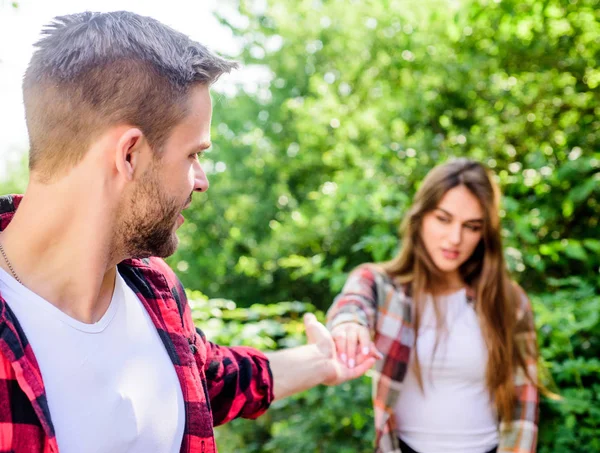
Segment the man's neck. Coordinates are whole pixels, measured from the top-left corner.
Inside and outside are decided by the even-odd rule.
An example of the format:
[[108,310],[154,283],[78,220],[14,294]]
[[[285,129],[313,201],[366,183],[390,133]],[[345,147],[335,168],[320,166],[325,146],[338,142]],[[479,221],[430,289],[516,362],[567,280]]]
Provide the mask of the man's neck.
[[[63,192],[58,186],[45,193],[32,186],[22,201],[11,222],[0,235],[0,241],[13,270],[23,285],[73,318],[86,323],[93,323],[100,319],[110,304],[114,288],[117,262],[111,253],[112,228],[107,219],[113,219],[115,214],[101,209],[95,200],[87,200],[87,204],[77,202],[77,196]],[[9,274],[13,274],[4,258],[0,256],[0,264]]]

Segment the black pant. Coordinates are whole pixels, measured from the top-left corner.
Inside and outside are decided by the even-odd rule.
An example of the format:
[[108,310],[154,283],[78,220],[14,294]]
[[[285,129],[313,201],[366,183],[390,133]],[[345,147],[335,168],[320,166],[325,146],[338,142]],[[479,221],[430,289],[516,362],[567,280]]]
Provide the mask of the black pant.
[[[402,439],[399,439],[400,443],[400,447],[402,451],[402,453],[419,453],[417,452],[406,444]],[[494,447],[494,448],[490,450],[487,452],[485,453],[496,453],[497,449],[497,447]]]

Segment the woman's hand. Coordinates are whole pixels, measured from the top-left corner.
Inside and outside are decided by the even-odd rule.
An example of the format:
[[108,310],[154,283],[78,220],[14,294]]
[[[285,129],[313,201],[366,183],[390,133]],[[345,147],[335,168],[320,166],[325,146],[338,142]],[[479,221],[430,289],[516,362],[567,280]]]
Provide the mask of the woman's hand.
[[332,329],[331,334],[335,344],[338,357],[341,362],[350,368],[361,365],[366,360],[372,357],[379,359],[384,357],[376,348],[370,337],[369,328],[353,322],[346,322],[338,325]]
[[304,318],[306,333],[309,347],[314,347],[316,352],[310,362],[318,365],[317,369],[320,371],[311,374],[323,376],[320,382],[326,385],[337,385],[361,376],[375,364],[376,357],[372,355],[363,359],[361,363],[351,367],[339,361],[336,351],[336,347],[331,334],[324,325],[317,321],[316,317],[311,313],[306,313]]

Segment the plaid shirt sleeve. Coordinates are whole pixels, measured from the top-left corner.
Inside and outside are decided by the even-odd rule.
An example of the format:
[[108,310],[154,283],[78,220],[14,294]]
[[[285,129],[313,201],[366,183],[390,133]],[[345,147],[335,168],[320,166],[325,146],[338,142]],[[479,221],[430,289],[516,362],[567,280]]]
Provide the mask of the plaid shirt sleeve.
[[194,326],[190,308],[182,285],[165,263],[164,272],[170,274],[175,280],[172,285],[175,299],[177,299],[188,341],[193,347],[194,357],[199,368],[206,378],[206,392],[208,393],[214,426],[226,423],[238,417],[249,418],[256,418],[263,414],[269,407],[274,398],[273,390],[273,380],[268,359],[262,352],[250,347],[232,347],[220,346],[207,340],[203,332]]
[[376,279],[376,271],[372,265],[364,264],[353,270],[348,277],[344,286],[341,292],[335,299],[327,314],[327,327],[330,330],[340,324],[348,322],[355,322],[367,327],[373,332],[374,331],[377,308]]
[[516,402],[512,421],[500,423],[500,438],[498,453],[536,453],[537,443],[539,404],[539,398],[537,384],[537,364],[538,354],[536,333],[533,312],[530,301],[522,289],[518,288],[521,303],[517,311],[516,344],[525,359],[528,375],[534,381],[531,382],[520,367],[515,374],[515,384]]
[[273,380],[268,360],[265,355],[255,349],[247,347],[223,347],[207,341],[201,330],[197,328],[197,334],[201,341],[205,344],[207,353],[204,369],[206,374],[208,391],[211,405],[214,425],[218,426],[238,417],[254,419],[263,414],[269,407],[274,398],[273,391]]

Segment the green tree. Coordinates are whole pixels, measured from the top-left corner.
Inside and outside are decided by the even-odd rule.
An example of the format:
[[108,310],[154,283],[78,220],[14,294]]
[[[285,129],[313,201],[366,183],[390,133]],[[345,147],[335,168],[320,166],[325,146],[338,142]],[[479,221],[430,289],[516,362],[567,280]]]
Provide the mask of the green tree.
[[[207,302],[194,294],[196,322],[219,342],[252,344],[271,349],[299,342],[299,313],[304,310],[325,310],[344,281],[347,272],[361,262],[391,258],[398,246],[396,230],[421,180],[433,165],[455,156],[469,156],[484,161],[495,170],[504,194],[502,212],[507,261],[514,276],[533,298],[543,360],[549,371],[548,383],[564,397],[559,403],[543,399],[539,453],[600,451],[600,255],[598,194],[600,190],[600,6],[598,0],[484,0],[407,2],[400,0],[270,0],[266,2],[239,0],[237,16],[223,12],[222,22],[231,28],[243,47],[236,59],[269,75],[240,83],[238,95],[215,94],[214,148],[205,161],[212,183],[209,193],[197,196],[181,231],[181,249],[170,261],[187,286],[212,296],[233,299],[243,308],[258,303],[298,300],[314,305],[276,305],[237,309],[227,300]],[[372,428],[367,378],[344,387],[314,390],[280,403],[257,422],[240,421],[219,431],[219,443],[223,452],[330,451],[370,451]],[[2,192],[18,192],[24,190],[26,166],[13,171]]]
[[453,2],[426,1],[408,8],[405,1],[301,1],[293,3],[272,0],[263,11],[252,9],[257,2],[240,2],[240,10],[247,24],[242,28],[231,27],[244,43],[240,61],[268,68],[272,78],[232,98],[220,96],[215,104],[214,151],[207,162],[213,169],[211,191],[194,205],[191,220],[182,230],[184,246],[173,261],[186,284],[212,296],[227,297],[243,303],[301,299],[324,309],[343,282],[344,272],[363,261],[390,259],[397,247],[396,230],[418,184],[433,165],[448,158],[465,155],[482,160],[495,170],[506,196],[502,210],[507,259],[516,277],[530,292],[547,289],[547,278],[574,274],[597,283],[600,262],[597,235],[600,206],[595,197],[600,185],[599,57],[597,1],[537,1],[467,2],[452,9]]
[[[197,288],[211,296],[231,298],[242,306],[285,300],[307,301],[324,310],[343,283],[346,273],[360,262],[389,259],[398,247],[396,230],[420,181],[433,165],[455,156],[469,156],[483,161],[494,169],[504,193],[502,210],[503,232],[509,269],[532,297],[537,315],[542,357],[563,400],[559,403],[543,399],[539,452],[585,452],[599,450],[600,350],[600,243],[598,239],[600,171],[600,71],[600,10],[597,0],[523,0],[444,2],[313,0],[264,2],[239,1],[240,17],[223,17],[243,45],[238,60],[269,71],[270,80],[242,84],[236,97],[217,96],[214,123],[214,149],[206,161],[212,180],[211,190],[197,200],[182,233],[182,248],[171,262],[189,287]],[[289,450],[293,438],[298,446],[307,438],[306,451],[317,451],[310,442],[321,437],[345,445],[350,435],[334,424],[352,411],[368,415],[368,396],[351,402],[340,389],[329,396],[313,392],[286,407],[301,432],[272,414],[263,420],[257,436],[250,425],[235,425],[241,439],[235,451],[275,451],[273,444]],[[313,418],[334,420],[329,436],[309,423]],[[358,448],[368,449],[371,439],[368,433]],[[350,424],[350,433],[366,434]]]

